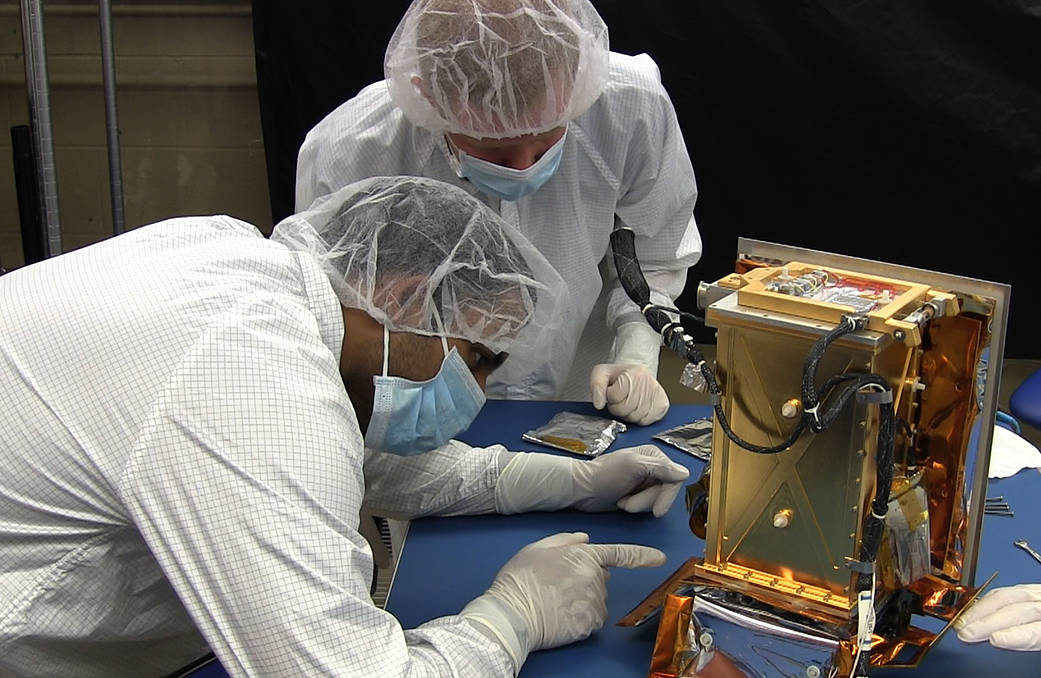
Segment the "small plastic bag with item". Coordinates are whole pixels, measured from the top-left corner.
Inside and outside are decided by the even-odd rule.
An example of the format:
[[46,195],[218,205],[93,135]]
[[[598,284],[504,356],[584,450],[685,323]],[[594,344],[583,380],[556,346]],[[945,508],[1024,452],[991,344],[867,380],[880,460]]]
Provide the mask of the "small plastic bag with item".
[[534,430],[529,430],[521,436],[523,440],[591,458],[599,455],[608,449],[620,433],[624,432],[628,429],[624,423],[611,419],[569,412],[559,412],[552,417],[550,421]]

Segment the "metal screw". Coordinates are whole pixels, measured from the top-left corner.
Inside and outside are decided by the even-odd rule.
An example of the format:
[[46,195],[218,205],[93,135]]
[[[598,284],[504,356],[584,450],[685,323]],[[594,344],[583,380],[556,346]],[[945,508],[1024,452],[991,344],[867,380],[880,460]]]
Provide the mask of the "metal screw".
[[784,402],[781,407],[781,413],[784,418],[791,419],[799,416],[801,409],[801,402],[797,399],[793,398]]
[[815,665],[808,665],[805,670],[805,674],[807,678],[819,678],[821,674],[820,668]]
[[702,648],[708,649],[712,647],[714,642],[713,637],[708,631],[704,631],[699,635],[698,641]]

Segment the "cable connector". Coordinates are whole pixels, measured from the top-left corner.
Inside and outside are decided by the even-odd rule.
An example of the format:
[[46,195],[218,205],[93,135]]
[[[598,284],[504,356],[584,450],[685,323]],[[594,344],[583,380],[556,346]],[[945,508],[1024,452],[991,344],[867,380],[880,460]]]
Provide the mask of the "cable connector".
[[855,572],[863,574],[874,574],[874,562],[867,562],[856,560],[847,556],[845,559],[844,566]]
[[867,316],[862,314],[847,314],[842,316],[842,320],[848,325],[851,331],[856,331],[866,327],[868,320]]
[[819,411],[820,401],[811,408],[804,408],[804,415],[810,415],[812,418],[811,427],[815,432],[819,432],[823,431],[823,423],[820,418]]

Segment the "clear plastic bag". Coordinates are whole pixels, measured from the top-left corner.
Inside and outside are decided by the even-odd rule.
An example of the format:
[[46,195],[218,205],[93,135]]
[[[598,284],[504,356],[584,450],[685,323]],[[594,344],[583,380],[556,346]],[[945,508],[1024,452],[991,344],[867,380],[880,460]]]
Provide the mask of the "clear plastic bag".
[[879,571],[884,583],[891,588],[903,587],[931,573],[928,501],[924,487],[916,486],[890,500],[885,525],[886,529],[878,559]]

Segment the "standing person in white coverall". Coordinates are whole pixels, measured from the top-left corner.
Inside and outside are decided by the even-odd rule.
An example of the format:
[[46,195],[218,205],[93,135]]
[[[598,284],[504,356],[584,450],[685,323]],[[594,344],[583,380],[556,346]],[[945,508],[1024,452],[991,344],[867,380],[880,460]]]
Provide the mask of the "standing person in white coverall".
[[588,399],[626,421],[647,425],[662,418],[670,403],[656,376],[661,341],[620,286],[610,257],[609,238],[617,217],[636,232],[636,250],[651,287],[651,302],[671,306],[685,285],[686,270],[700,258],[701,240],[692,214],[697,193],[693,170],[671,101],[661,83],[657,65],[645,54],[634,57],[609,52],[607,27],[587,0],[414,0],[390,40],[385,59],[385,80],[372,84],[331,113],[308,133],[297,158],[296,208],[305,209],[315,199],[359,178],[386,173],[426,176],[454,184],[475,195],[524,233],[563,276],[570,293],[563,326],[544,363],[529,372],[509,362],[489,381],[488,393],[495,397],[530,399]]
[[[522,463],[541,454],[515,454],[498,445],[477,450],[448,439],[468,427],[484,402],[483,384],[498,364],[517,344],[539,346],[555,333],[564,285],[535,247],[481,203],[454,187],[421,178],[383,176],[354,184],[277,225],[270,241],[251,225],[226,216],[180,218],[160,222],[0,277],[0,397],[5,413],[0,445],[0,676],[164,676],[212,649],[233,676],[513,676],[530,651],[582,639],[604,623],[607,568],[661,565],[663,553],[644,546],[591,544],[583,533],[554,535],[526,547],[504,565],[488,590],[458,613],[406,630],[370,600],[372,554],[357,529],[363,505],[407,516],[559,509],[665,511],[688,473],[651,446],[619,450],[591,462],[553,457],[552,465]],[[424,473],[408,472],[413,459]]]

